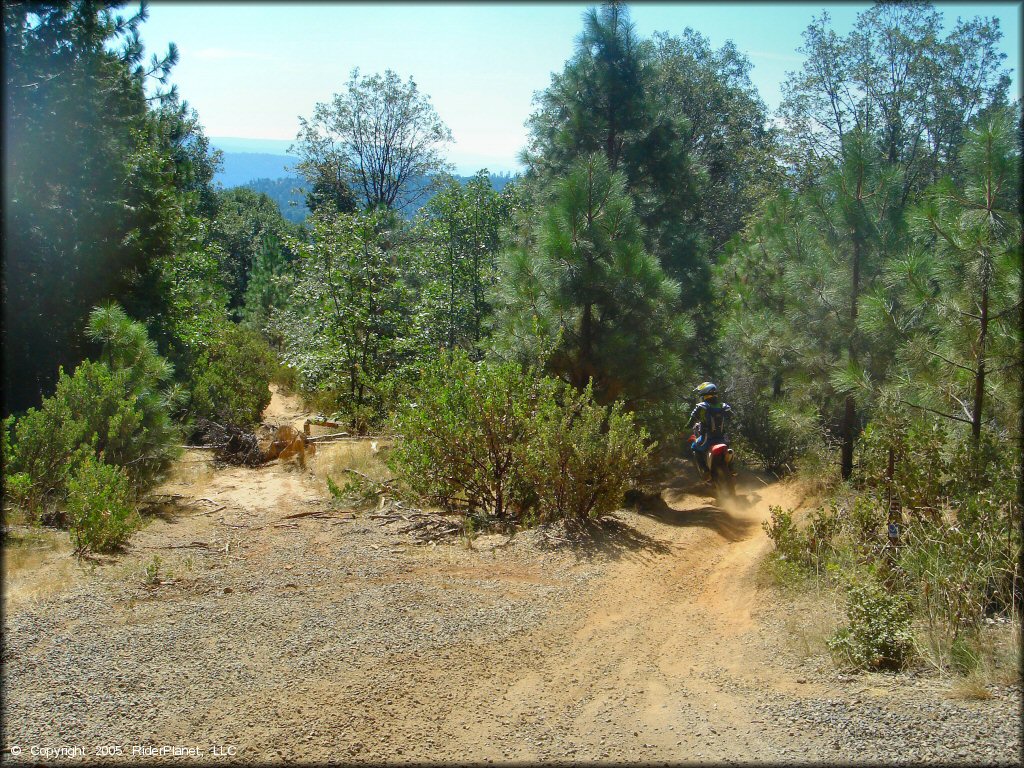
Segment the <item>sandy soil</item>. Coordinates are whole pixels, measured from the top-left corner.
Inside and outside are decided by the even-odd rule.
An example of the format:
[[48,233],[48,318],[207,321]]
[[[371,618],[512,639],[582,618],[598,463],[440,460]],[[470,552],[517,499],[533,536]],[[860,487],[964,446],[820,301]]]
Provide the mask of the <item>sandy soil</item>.
[[[180,497],[136,536],[128,553],[58,581],[46,595],[35,584],[29,598],[6,597],[4,758],[16,745],[30,762],[29,745],[80,745],[85,759],[95,760],[97,744],[118,744],[129,761],[133,745],[181,745],[205,750],[230,748],[229,761],[449,761],[862,762],[879,758],[840,742],[832,726],[800,727],[778,713],[794,702],[876,701],[888,706],[896,699],[890,684],[856,685],[829,669],[801,663],[757,574],[769,543],[761,527],[772,504],[798,508],[803,500],[797,488],[744,476],[738,499],[720,506],[685,472],[640,509],[620,512],[586,546],[554,545],[537,532],[478,538],[474,544],[419,545],[368,515],[355,516],[331,505],[320,477],[292,466],[210,469],[197,451],[184,459],[195,466],[159,490]],[[265,420],[299,426],[306,416],[295,401],[276,391]],[[144,584],[141,573],[155,554],[163,558],[161,584]],[[989,745],[996,763],[1020,752],[1018,743]],[[324,445],[315,461],[329,461],[331,447]],[[308,510],[320,516],[285,519]]]

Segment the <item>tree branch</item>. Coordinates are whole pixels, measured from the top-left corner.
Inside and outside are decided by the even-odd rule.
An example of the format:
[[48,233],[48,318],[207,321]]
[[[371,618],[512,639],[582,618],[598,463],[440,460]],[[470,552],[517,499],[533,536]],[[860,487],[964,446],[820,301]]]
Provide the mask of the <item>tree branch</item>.
[[945,413],[934,409],[923,406],[900,399],[899,402],[908,406],[936,414],[952,420],[968,424],[972,424],[972,421],[950,414]]

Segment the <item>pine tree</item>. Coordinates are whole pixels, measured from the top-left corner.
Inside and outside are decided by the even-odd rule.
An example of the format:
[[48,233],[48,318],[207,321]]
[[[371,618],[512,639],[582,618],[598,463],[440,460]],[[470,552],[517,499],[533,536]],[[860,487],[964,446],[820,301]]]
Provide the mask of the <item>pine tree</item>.
[[148,14],[144,4],[134,16],[118,16],[111,2],[4,3],[4,273],[4,411],[19,410],[36,402],[55,385],[59,365],[71,368],[84,357],[84,324],[90,307],[123,291],[132,270],[142,268],[151,257],[139,234],[159,229],[153,226],[154,210],[139,204],[141,180],[134,172],[137,155],[156,141],[145,90],[147,78],[164,82],[178,55],[173,45],[165,58],[145,64],[138,29]]
[[967,135],[962,154],[965,184],[957,186],[948,178],[932,186],[908,216],[915,242],[904,257],[890,265],[886,277],[887,293],[874,296],[863,324],[876,337],[886,334],[901,344],[893,390],[901,404],[969,425],[972,440],[977,446],[986,428],[991,434],[1006,435],[1018,428],[1022,374],[1020,309],[1021,265],[1020,148],[1014,111],[1004,108],[990,113]]
[[[844,479],[852,475],[854,446],[864,419],[863,408],[871,397],[873,383],[884,378],[891,358],[892,346],[867,344],[857,322],[860,310],[887,261],[898,251],[903,233],[899,204],[899,173],[887,165],[868,136],[857,131],[846,138],[842,164],[817,187],[795,197],[786,193],[770,206],[727,271],[749,283],[740,291],[746,303],[734,304],[733,338],[754,365],[778,392],[785,387],[791,399],[811,403],[826,430],[838,432],[841,448],[840,470]],[[763,369],[766,360],[778,366],[772,373]]]
[[581,390],[592,380],[596,399],[603,404],[622,398],[630,408],[642,411],[662,405],[678,394],[683,366],[679,353],[692,330],[671,311],[678,303],[679,285],[665,276],[656,259],[646,251],[623,174],[612,171],[604,155],[596,153],[573,164],[566,179],[555,185],[552,199],[524,244],[503,255],[499,280],[499,312],[496,343],[500,353],[534,364],[541,357],[549,371]]

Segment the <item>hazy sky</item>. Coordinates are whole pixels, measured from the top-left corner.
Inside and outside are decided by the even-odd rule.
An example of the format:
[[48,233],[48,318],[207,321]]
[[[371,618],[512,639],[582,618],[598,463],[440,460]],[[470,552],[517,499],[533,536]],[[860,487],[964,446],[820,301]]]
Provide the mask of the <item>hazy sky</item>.
[[[148,51],[162,51],[171,40],[178,45],[181,59],[172,76],[181,94],[198,112],[208,136],[278,140],[282,142],[227,146],[260,151],[283,151],[296,134],[299,116],[311,116],[315,104],[343,90],[353,66],[368,74],[391,68],[404,79],[411,74],[455,135],[449,157],[460,172],[516,170],[515,156],[524,145],[532,95],[547,86],[552,72],[561,71],[582,28],[581,16],[588,4],[564,3],[288,3],[177,3],[156,1],[150,7],[150,17],[141,30]],[[770,109],[777,107],[785,74],[800,67],[801,34],[813,17],[828,9],[838,32],[845,33],[869,3],[655,3],[630,3],[632,18],[644,38],[659,30],[677,34],[689,25],[707,36],[715,49],[730,38],[753,62],[752,80]],[[1007,67],[1014,72],[1014,93],[1019,93],[1020,37],[1019,2],[935,4],[951,27],[957,16],[996,16],[1000,22]]]

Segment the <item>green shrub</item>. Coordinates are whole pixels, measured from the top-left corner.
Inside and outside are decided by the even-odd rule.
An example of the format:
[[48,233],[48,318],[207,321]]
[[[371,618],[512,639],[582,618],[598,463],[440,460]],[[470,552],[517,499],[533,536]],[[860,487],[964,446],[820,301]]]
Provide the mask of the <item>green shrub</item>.
[[34,497],[31,477],[24,471],[4,475],[3,484],[3,495],[5,500],[17,507],[24,509],[30,509]]
[[838,659],[859,668],[901,668],[908,660],[912,651],[911,606],[906,596],[898,593],[892,594],[872,578],[868,578],[850,583],[848,590],[847,618],[849,623],[828,641],[829,648]]
[[[947,493],[944,483],[948,478],[948,447],[950,438],[944,425],[930,420],[909,417],[903,412],[887,412],[867,425],[859,440],[860,464],[858,475],[860,485],[870,490],[881,500],[888,500],[889,496],[899,499],[904,506],[923,509],[941,507]],[[892,455],[893,476],[891,486],[888,480],[890,451]]]
[[533,417],[537,396],[537,380],[514,363],[474,363],[463,354],[454,354],[449,359],[432,362],[424,372],[416,401],[408,403],[398,414],[396,429],[401,438],[389,458],[389,465],[409,489],[431,502],[447,509],[480,512],[499,518],[517,518],[529,504],[521,452],[534,430]]
[[758,462],[767,471],[778,475],[787,474],[794,470],[798,457],[810,450],[809,436],[812,432],[795,424],[793,418],[782,408],[773,405],[768,395],[756,391],[749,380],[740,377],[734,389],[733,399],[743,403],[744,407],[736,412],[736,421],[732,428],[734,448],[750,458],[751,463]]
[[384,486],[368,478],[361,477],[357,475],[346,481],[341,487],[328,475],[325,480],[329,492],[335,501],[344,504],[350,508],[364,508],[375,505],[385,491]]
[[462,353],[430,365],[423,375],[416,400],[399,413],[395,427],[401,438],[389,458],[390,467],[408,488],[431,503],[478,518],[494,518],[518,524],[565,518],[580,520],[609,512],[621,502],[624,493],[644,468],[651,449],[644,446],[648,436],[619,405],[606,409],[593,403],[591,391],[577,392],[556,379],[538,376],[514,363],[472,362]]
[[835,505],[831,505],[827,512],[824,507],[815,508],[810,514],[806,531],[806,559],[809,566],[816,569],[825,566],[836,549],[835,540],[840,531],[841,526],[840,511]]
[[781,506],[773,505],[769,507],[770,520],[762,522],[762,527],[769,538],[773,543],[775,548],[774,552],[776,557],[798,563],[802,561],[801,552],[804,540],[793,518],[793,510],[784,510]]
[[300,384],[300,377],[298,369],[280,361],[275,367],[271,381],[289,393],[294,393],[298,392]]
[[109,552],[120,548],[138,525],[138,517],[133,505],[131,482],[126,473],[119,467],[106,464],[88,454],[78,465],[68,482],[67,515],[73,543],[78,553],[91,552]]
[[146,564],[144,569],[145,575],[145,584],[151,586],[158,585],[161,579],[160,574],[161,559],[158,555],[154,554],[150,562]]
[[191,397],[190,415],[224,425],[229,424],[245,428],[258,424],[271,398],[269,383],[277,370],[277,361],[271,349],[258,333],[247,327],[227,323],[189,366]]
[[775,546],[773,559],[786,561],[806,574],[813,572],[821,573],[826,569],[837,550],[836,539],[842,529],[839,509],[833,505],[827,511],[822,507],[814,509],[810,514],[806,525],[802,529],[794,522],[792,511],[774,505],[769,508],[770,520],[762,523],[762,527]]
[[10,465],[5,471],[26,473],[30,483],[20,482],[27,493],[26,504],[39,515],[46,513],[59,521],[60,510],[46,509],[66,499],[69,481],[86,458],[103,456],[104,463],[121,467],[134,490],[146,489],[167,468],[179,451],[180,433],[169,415],[178,394],[166,385],[173,371],[168,363],[157,355],[143,325],[132,321],[116,305],[95,309],[89,318],[89,334],[104,345],[100,361],[83,361],[70,376],[60,370],[55,395],[44,399],[39,409],[30,409],[17,421]]
[[590,387],[581,392],[549,379],[550,385],[541,387],[532,432],[522,448],[525,455],[524,472],[536,497],[542,516],[548,519],[567,519],[577,521],[606,514],[619,506],[625,493],[639,478],[654,446],[647,446],[648,435],[645,430],[636,426],[632,414],[625,413],[620,402],[607,409],[594,404]]

